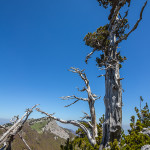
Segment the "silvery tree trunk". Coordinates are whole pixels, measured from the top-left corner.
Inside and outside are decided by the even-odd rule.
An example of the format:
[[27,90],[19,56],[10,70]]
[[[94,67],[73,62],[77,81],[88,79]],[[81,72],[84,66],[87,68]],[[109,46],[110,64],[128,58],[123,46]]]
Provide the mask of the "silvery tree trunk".
[[120,81],[119,65],[119,61],[118,61],[116,56],[117,52],[117,48],[115,45],[116,40],[116,36],[113,32],[115,29],[115,25],[113,25],[111,30],[110,33],[110,47],[108,51],[108,54],[111,64],[108,65],[111,67],[106,66],[105,83],[105,95],[104,99],[105,109],[105,120],[103,126],[103,137],[102,142],[103,146],[105,146],[109,143],[107,142],[113,142],[116,138],[119,142],[121,137],[122,119],[122,89]]
[[89,101],[89,106],[91,117],[92,131],[92,137],[95,141],[95,137],[99,136],[97,134],[98,131],[97,130],[96,117],[95,111],[94,102],[93,101]]
[[105,108],[105,120],[103,126],[103,145],[106,145],[109,141],[113,142],[114,139],[118,139],[116,140],[120,141],[121,134],[122,120],[122,90],[120,82],[118,79],[119,79],[119,68],[117,64],[115,69],[113,69],[111,68],[106,71],[105,83],[105,87],[106,93],[104,98]]
[[105,0],[97,0],[99,3],[101,7],[102,5],[105,9],[110,8],[109,6],[111,6],[110,12],[108,19],[110,22],[104,26],[99,26],[101,27],[96,30],[96,32],[90,33],[87,34],[84,39],[86,45],[92,47],[93,49],[86,57],[85,62],[87,63],[89,58],[97,51],[99,52],[100,50],[100,56],[96,58],[97,65],[100,67],[100,70],[106,70],[105,74],[98,76],[100,77],[105,76],[105,95],[104,99],[105,109],[105,119],[103,125],[103,137],[101,145],[99,149],[101,150],[104,148],[102,147],[107,147],[109,142],[113,142],[116,138],[119,142],[121,137],[122,119],[122,89],[120,81],[121,81],[119,70],[120,67],[122,62],[127,59],[125,58],[127,57],[122,57],[118,51],[117,53],[117,48],[119,44],[120,43],[124,40],[128,40],[127,39],[132,32],[136,30],[143,16],[143,12],[147,4],[148,0],[146,0],[140,12],[140,16],[136,23],[135,24],[129,32],[126,32],[126,29],[129,29],[128,19],[126,18],[128,15],[128,9],[125,13],[124,16],[120,12],[121,8],[128,5],[129,8],[131,0],[116,0],[112,1],[108,0],[104,1]]
[[[19,119],[19,118],[20,117],[16,116],[11,120],[10,121],[14,124],[11,127],[7,129],[5,125],[1,126],[0,127],[1,128],[2,128],[6,130],[0,138],[0,145],[3,145],[3,148],[2,149],[10,150],[12,149],[11,145],[14,139],[14,136],[17,134],[19,134],[20,137],[20,134],[19,133],[22,129],[28,118],[33,111],[33,110],[38,104],[34,106],[30,109],[27,109],[24,115]],[[32,150],[31,149],[27,144],[23,138],[21,138],[25,144],[28,148],[28,149]]]

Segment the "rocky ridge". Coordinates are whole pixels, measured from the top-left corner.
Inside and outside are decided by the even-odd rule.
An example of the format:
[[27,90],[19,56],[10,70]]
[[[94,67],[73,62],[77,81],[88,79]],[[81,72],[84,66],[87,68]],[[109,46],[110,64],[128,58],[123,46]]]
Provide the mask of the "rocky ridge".
[[43,118],[35,119],[30,119],[28,122],[31,127],[35,125],[35,124],[39,124],[45,122],[41,128],[41,132],[43,133],[45,132],[49,132],[55,135],[56,135],[55,139],[56,137],[57,139],[57,136],[61,138],[65,139],[66,141],[70,136],[70,134],[72,134],[70,131],[63,128],[59,126],[58,125],[56,121],[50,118],[44,117]]
[[[49,118],[43,117],[44,118],[34,119],[28,119],[21,131],[20,134],[26,141],[32,150],[58,150],[60,149],[60,145],[64,145],[66,141],[67,138],[73,138],[76,136],[72,134],[72,132],[57,125],[57,122],[54,120]],[[16,135],[12,144],[12,150],[24,150],[27,148],[25,144],[23,142],[18,135]],[[5,131],[1,129],[0,129],[0,137]],[[9,129],[11,126],[11,124],[9,124],[8,127]]]

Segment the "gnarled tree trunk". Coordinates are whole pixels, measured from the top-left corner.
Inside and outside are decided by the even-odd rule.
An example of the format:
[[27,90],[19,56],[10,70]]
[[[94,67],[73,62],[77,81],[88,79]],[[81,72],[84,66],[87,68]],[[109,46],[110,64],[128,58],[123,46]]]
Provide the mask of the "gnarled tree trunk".
[[[106,66],[105,83],[105,95],[104,99],[105,109],[105,120],[103,126],[103,138],[102,142],[103,146],[107,146],[108,142],[113,142],[116,138],[119,142],[121,137],[122,119],[122,89],[120,81],[119,65],[119,61],[117,59],[117,47],[115,44],[116,40],[116,36],[114,33],[115,28],[116,28],[114,24],[110,30],[110,47],[107,54],[110,60],[111,64],[108,64],[112,66],[110,67]],[[116,19],[117,21],[117,16]]]
[[98,133],[97,129],[96,116],[95,112],[94,101],[90,100],[92,101],[89,101],[89,106],[91,117],[92,131],[92,137],[95,141],[95,137],[99,136],[98,135],[97,131]]
[[107,8],[111,8],[110,13],[108,17],[109,23],[104,26],[99,26],[101,27],[96,30],[96,32],[90,33],[87,34],[84,39],[86,45],[92,47],[93,51],[88,54],[85,61],[87,63],[88,59],[97,51],[100,51],[100,56],[96,58],[97,63],[100,68],[100,70],[106,70],[106,74],[102,75],[98,77],[105,76],[105,95],[104,99],[105,107],[105,119],[103,125],[103,137],[101,145],[99,149],[101,150],[108,145],[109,142],[113,142],[116,138],[119,142],[121,137],[122,119],[122,89],[120,81],[121,80],[119,72],[119,69],[123,61],[126,60],[126,57],[122,57],[119,51],[117,54],[117,50],[118,44],[127,39],[132,32],[136,30],[141,20],[142,20],[143,12],[147,4],[148,0],[146,0],[140,12],[140,16],[136,23],[135,24],[129,32],[126,32],[126,29],[129,29],[128,19],[126,18],[128,15],[128,10],[126,11],[124,16],[119,12],[123,7],[128,5],[129,8],[130,6],[131,0],[97,0],[99,3],[101,7],[102,5],[105,9]]
[[116,140],[120,141],[121,134],[122,120],[122,90],[119,78],[120,78],[119,71],[119,65],[116,65],[116,68],[114,69],[111,68],[106,71],[105,83],[105,87],[106,93],[104,98],[105,108],[105,120],[103,126],[103,143],[104,147],[108,142],[113,142],[114,139],[118,139]]

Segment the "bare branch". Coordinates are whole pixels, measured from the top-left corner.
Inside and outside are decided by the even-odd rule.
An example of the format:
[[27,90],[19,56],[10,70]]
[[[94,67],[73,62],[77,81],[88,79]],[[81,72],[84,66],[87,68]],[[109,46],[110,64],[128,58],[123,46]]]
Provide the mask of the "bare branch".
[[97,76],[98,77],[107,76],[104,74]]
[[[114,31],[113,32],[115,35],[115,32],[119,30],[119,29],[124,23],[125,18],[128,16],[128,11],[129,11],[128,9],[125,13],[124,17],[122,18],[119,12],[119,15],[121,19],[116,19],[116,27]],[[118,46],[118,48],[119,48],[119,47]]]
[[15,116],[9,121],[14,124],[19,118],[19,115]]
[[91,96],[91,91],[89,83],[89,79],[88,81],[86,74],[85,75],[84,70],[81,70],[78,68],[71,67],[71,70],[68,70],[74,73],[78,73],[82,80],[85,82],[86,88],[84,87],[86,89],[84,89],[88,94],[88,98],[90,94]]
[[68,107],[74,104],[80,100],[77,100],[72,103],[68,105],[67,105],[63,107]]
[[88,99],[87,98],[77,97],[74,95],[70,96],[67,96],[61,97],[62,99],[63,100],[76,99],[73,103],[70,104],[65,106],[66,107],[68,107],[72,105],[81,100],[84,101],[88,101]]
[[0,125],[0,129],[1,128],[5,130],[7,130],[5,126],[4,125]]
[[72,105],[81,100],[84,101],[89,101],[89,97],[92,99],[93,98],[91,90],[89,84],[89,80],[87,78],[85,72],[84,74],[84,70],[81,70],[78,68],[71,67],[69,71],[74,72],[72,73],[77,73],[85,83],[86,87],[82,87],[84,88],[81,90],[77,89],[82,92],[85,91],[88,93],[88,98],[84,98],[75,96],[76,95],[70,96],[68,96],[60,97],[64,100],[74,99],[76,100],[72,103],[64,107],[68,107]]
[[82,112],[84,113],[84,117],[80,117],[83,119],[81,120],[86,119],[87,119],[91,120],[91,116],[89,116],[86,112]]
[[[31,149],[25,140],[20,134],[19,132],[18,134],[19,136],[24,143],[28,148],[30,150],[31,150]],[[0,124],[0,128],[2,128],[6,131],[7,131],[6,127],[1,125]],[[4,150],[4,149],[6,146],[7,145],[5,141],[4,144],[3,148],[0,149],[0,150]],[[16,117],[16,116],[15,115],[15,117]],[[19,119],[19,118],[18,117],[18,119]]]
[[29,109],[27,110],[25,114],[12,125],[0,138],[0,145],[4,143],[5,142],[9,141],[10,144],[13,139],[13,136],[17,134],[22,128],[24,124],[28,118],[29,116],[32,112],[32,110],[38,105],[33,106],[31,109]]
[[102,70],[106,70],[110,68],[114,68],[114,66],[110,64],[106,67],[104,69],[103,67],[99,67],[101,71]]
[[129,10],[128,9],[125,13],[124,18],[123,16],[122,20],[126,18],[128,15]]
[[91,128],[92,130],[93,126],[90,121],[88,122],[84,120],[76,120],[81,123],[85,123],[90,126],[86,128]]
[[[121,0],[116,7],[117,8],[114,7],[115,10],[113,11],[112,9],[112,12],[109,17],[110,18],[111,18],[110,25],[110,29],[112,25],[113,24],[116,18],[116,17],[118,14],[123,4],[124,5],[126,2],[126,0]],[[110,17],[112,16],[112,18]]]
[[123,40],[127,39],[130,34],[135,30],[136,30],[136,29],[138,26],[141,20],[142,20],[143,12],[147,4],[147,0],[146,1],[143,6],[140,13],[140,17],[130,32],[124,36],[119,39],[116,43],[117,44],[121,42]]
[[98,97],[97,95],[95,98],[95,101],[101,98],[101,96]]
[[27,147],[29,150],[31,150],[30,146],[29,146],[25,140],[20,134],[19,132],[18,134],[19,136],[24,143]]
[[78,91],[83,92],[87,90],[84,86],[81,90],[78,88],[77,87]]
[[88,59],[92,57],[90,56],[94,54],[93,53],[97,50],[96,49],[95,47],[92,52],[91,52],[86,56],[85,63],[87,64],[88,63]]
[[85,82],[86,86],[88,86],[89,82],[89,80],[87,78],[85,72],[84,74],[84,70],[81,70],[78,68],[71,67],[69,71],[70,71],[74,73],[78,73],[82,80]]
[[87,98],[77,97],[74,95],[70,96],[65,96],[61,97],[63,101],[64,100],[75,99],[84,101],[88,101],[88,99]]
[[[88,95],[88,98],[84,98],[80,97],[81,98],[74,96],[76,95],[71,96],[61,97],[65,100],[74,99],[76,100],[72,103],[64,107],[68,107],[74,104],[80,100],[84,101],[88,101],[89,109],[90,107],[91,122],[86,122],[91,128],[91,136],[94,141],[95,141],[95,137],[97,137],[98,133],[97,135],[98,131],[97,133],[97,127],[96,118],[94,104],[96,99],[97,101],[97,99],[101,98],[92,93],[89,83],[89,80],[87,78],[85,72],[84,74],[84,70],[81,70],[78,68],[71,67],[70,71],[74,73],[78,73],[82,80],[84,81],[86,86],[84,87],[83,88],[81,91],[86,91]],[[86,116],[84,118],[83,116],[83,120],[85,118],[89,118]]]
[[[43,114],[44,114],[53,119],[62,123],[67,124],[71,124],[80,128],[84,131],[87,136],[88,139],[91,144],[91,145],[95,145],[96,144],[96,140],[92,138],[90,131],[81,123],[79,122],[81,121],[69,120],[63,120],[59,118],[57,118],[43,111],[38,108],[36,108],[37,111],[42,113]],[[82,120],[81,122],[83,122]]]

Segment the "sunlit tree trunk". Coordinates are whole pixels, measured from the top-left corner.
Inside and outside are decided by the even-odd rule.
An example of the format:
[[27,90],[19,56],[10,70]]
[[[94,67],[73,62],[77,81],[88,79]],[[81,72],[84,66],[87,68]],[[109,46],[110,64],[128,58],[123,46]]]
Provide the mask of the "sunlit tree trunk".
[[116,65],[116,68],[114,69],[111,68],[106,71],[105,84],[105,89],[106,93],[104,98],[105,108],[105,120],[103,126],[103,145],[106,145],[109,141],[113,142],[114,139],[118,139],[116,140],[120,141],[121,132],[122,120],[122,93],[121,84],[119,80],[120,75],[119,74],[119,65]]
[[92,131],[92,138],[95,139],[95,137],[99,136],[97,134],[97,130],[96,117],[95,111],[94,102],[93,101],[89,101],[89,106],[91,117]]
[[[112,63],[110,68],[106,69],[105,80],[105,95],[104,99],[105,109],[105,120],[103,126],[103,141],[102,139],[103,146],[105,146],[109,143],[107,142],[113,142],[116,138],[119,142],[121,137],[122,119],[122,89],[120,81],[119,64],[117,57],[117,47],[115,44],[116,40],[116,36],[114,33],[115,28],[116,28],[114,24],[110,30],[110,46],[108,50],[108,54],[107,54],[109,58]],[[117,21],[117,16],[116,19]],[[106,68],[108,67],[107,65]]]

